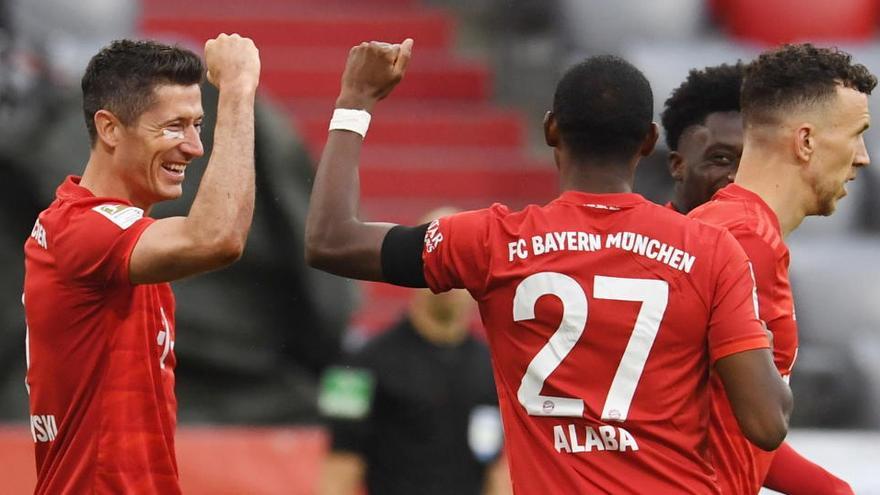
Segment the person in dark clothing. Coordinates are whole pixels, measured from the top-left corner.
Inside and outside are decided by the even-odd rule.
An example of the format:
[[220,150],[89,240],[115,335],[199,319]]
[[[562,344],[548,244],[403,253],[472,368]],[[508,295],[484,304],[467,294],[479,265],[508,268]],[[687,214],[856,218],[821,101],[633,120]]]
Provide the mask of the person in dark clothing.
[[506,464],[500,456],[502,434],[488,348],[468,331],[474,305],[467,291],[453,291],[438,296],[422,289],[414,294],[406,315],[388,331],[369,342],[358,352],[344,358],[340,364],[324,371],[318,405],[329,422],[332,438],[330,452],[324,466],[318,493],[322,495],[356,494],[363,483],[370,494],[451,494],[510,493]]

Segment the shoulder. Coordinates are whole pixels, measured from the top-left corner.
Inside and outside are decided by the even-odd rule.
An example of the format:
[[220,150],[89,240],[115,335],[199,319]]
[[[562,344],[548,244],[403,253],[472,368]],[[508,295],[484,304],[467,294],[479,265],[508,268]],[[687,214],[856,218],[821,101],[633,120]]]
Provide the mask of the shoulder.
[[[144,217],[144,211],[140,208],[122,203],[101,201],[99,202],[91,202],[81,207],[84,213],[83,217],[88,221],[94,223],[100,223],[105,220],[122,230],[128,229],[138,221]],[[92,214],[93,211],[97,216]],[[99,203],[94,205],[92,203]]]
[[722,227],[726,229],[731,230],[746,227],[753,224],[758,213],[756,209],[746,201],[741,199],[724,197],[726,198],[714,199],[696,208],[689,213],[688,217],[705,223]]

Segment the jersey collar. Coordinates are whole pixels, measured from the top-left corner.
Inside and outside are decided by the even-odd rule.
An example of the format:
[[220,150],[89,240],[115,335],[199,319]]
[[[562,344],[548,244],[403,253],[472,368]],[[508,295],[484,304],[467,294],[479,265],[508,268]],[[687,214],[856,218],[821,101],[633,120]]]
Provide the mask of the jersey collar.
[[588,193],[579,191],[569,190],[562,193],[554,202],[561,202],[586,206],[602,209],[616,209],[633,207],[648,202],[645,198],[639,194],[635,193]]
[[755,205],[772,220],[773,225],[781,235],[782,229],[777,214],[772,209],[763,199],[760,195],[735,183],[732,183],[716,192],[712,199],[714,200],[718,199],[722,200],[729,199],[733,199],[744,200]]
[[[80,200],[98,198],[90,190],[80,185],[81,176],[69,175],[56,190],[56,197],[63,200]],[[103,197],[99,200],[105,200],[110,202],[128,205],[133,205],[130,201],[124,199],[108,197],[106,198]]]
[[94,195],[87,189],[79,185],[82,177],[69,175],[57,189],[56,192],[57,197],[61,199],[81,199],[94,197]]

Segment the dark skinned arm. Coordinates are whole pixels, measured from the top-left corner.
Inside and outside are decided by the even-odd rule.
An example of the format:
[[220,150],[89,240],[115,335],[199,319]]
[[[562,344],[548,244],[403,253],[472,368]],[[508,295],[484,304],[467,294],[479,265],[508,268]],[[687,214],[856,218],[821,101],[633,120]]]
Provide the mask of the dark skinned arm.
[[[364,280],[383,281],[381,258],[382,242],[394,224],[363,222],[358,218],[360,192],[358,166],[363,141],[360,135],[352,131],[336,130],[330,132],[316,174],[306,226],[305,258],[310,266],[342,276]],[[387,96],[402,79],[412,53],[412,39],[407,39],[400,46],[374,42],[363,43],[351,49],[342,79],[342,88],[335,108],[358,109],[371,112],[376,103]]]
[[774,364],[771,351],[765,348],[746,351],[730,355],[718,360],[714,366],[721,379],[738,423],[743,433],[753,444],[766,451],[774,451],[783,441],[788,431],[788,423],[793,403],[791,391],[780,375]]

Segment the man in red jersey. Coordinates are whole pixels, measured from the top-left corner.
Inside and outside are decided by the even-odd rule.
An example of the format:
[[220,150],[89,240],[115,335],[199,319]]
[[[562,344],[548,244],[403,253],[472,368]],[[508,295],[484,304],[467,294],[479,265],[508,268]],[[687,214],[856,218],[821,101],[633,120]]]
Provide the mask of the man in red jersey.
[[204,67],[198,56],[186,50],[146,41],[117,40],[92,58],[82,80],[84,113],[93,148],[82,177],[70,177],[59,186],[56,200],[40,214],[25,245],[25,276],[24,289],[31,424],[36,450],[37,494],[180,494],[174,448],[176,401],[174,393],[174,299],[168,282],[230,264],[241,255],[250,225],[254,200],[253,109],[260,68],[258,51],[249,39],[224,35],[205,43],[206,74],[220,92],[214,150],[189,216],[154,220],[146,216],[154,204],[180,196],[187,163],[203,153],[199,132],[202,122],[200,83]]
[[514,490],[518,494],[575,493],[719,493],[707,452],[708,371],[713,366],[724,379],[742,427],[754,442],[775,449],[786,433],[791,393],[773,367],[767,340],[753,307],[753,285],[744,253],[727,232],[685,218],[630,192],[636,163],[653,150],[658,128],[651,122],[652,96],[648,82],[638,70],[617,57],[595,57],[570,69],[557,86],[553,109],[545,119],[545,137],[554,152],[564,192],[549,205],[512,212],[502,205],[448,216],[414,228],[358,221],[357,164],[371,109],[400,82],[411,54],[412,40],[396,45],[365,43],[351,50],[315,184],[307,226],[307,258],[314,266],[343,275],[441,291],[466,287],[478,302],[491,349]]
[[669,171],[675,183],[672,200],[666,204],[667,207],[684,214],[709,200],[713,194],[733,181],[742,151],[742,122],[739,99],[744,67],[742,63],[732,65],[724,64],[699,70],[692,69],[687,78],[666,101],[661,118],[669,151],[668,160]]
[[[670,170],[676,181],[673,199],[667,206],[684,214],[706,202],[720,189],[733,181],[742,152],[743,142],[742,119],[740,111],[740,97],[744,68],[743,64],[723,65],[690,71],[688,77],[666,101],[662,119],[670,152],[669,157]],[[852,492],[846,483],[824,469],[801,456],[786,443],[776,451],[764,485],[790,495],[808,495],[818,493],[847,494]],[[765,292],[762,287],[758,287],[759,295]]]
[[[749,257],[757,284],[759,313],[773,334],[774,361],[781,375],[788,379],[797,355],[797,329],[788,272],[789,254],[784,239],[808,215],[831,215],[837,201],[846,194],[845,183],[855,178],[856,170],[870,162],[862,135],[870,124],[867,97],[878,81],[864,66],[852,63],[849,54],[802,44],[787,46],[762,54],[747,68],[741,94],[744,126],[744,148],[735,182],[715,194],[712,201],[692,211],[690,216],[728,229],[740,243]],[[712,379],[711,452],[724,494],[757,494],[762,485],[799,494],[853,493],[848,485],[803,459],[787,446],[780,450],[782,456],[774,462],[774,453],[757,448],[745,438],[737,425],[719,378]]]

